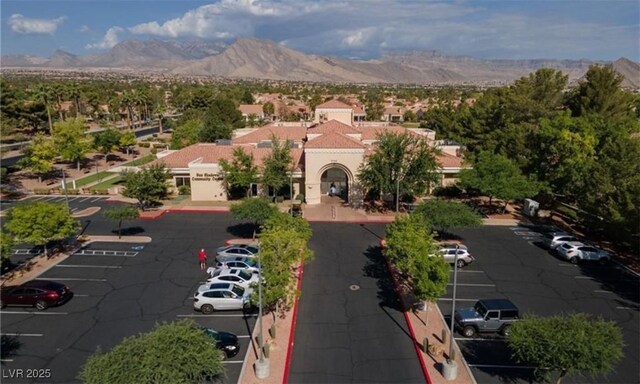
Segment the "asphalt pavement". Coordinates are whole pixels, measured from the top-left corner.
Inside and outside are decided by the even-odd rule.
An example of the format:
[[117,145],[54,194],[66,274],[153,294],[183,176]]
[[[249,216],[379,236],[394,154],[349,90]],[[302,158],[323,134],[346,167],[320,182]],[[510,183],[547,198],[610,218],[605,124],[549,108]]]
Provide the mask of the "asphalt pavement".
[[[127,233],[149,236],[154,240],[148,244],[112,243],[91,243],[39,277],[66,283],[76,295],[68,302],[39,313],[31,308],[9,307],[2,310],[2,383],[44,382],[67,383],[78,382],[77,375],[85,361],[99,347],[104,351],[110,350],[126,337],[151,330],[155,324],[188,318],[203,326],[234,333],[240,337],[241,350],[237,356],[225,362],[226,376],[220,380],[226,383],[237,383],[245,355],[249,349],[250,337],[256,318],[255,313],[232,311],[203,315],[193,309],[192,294],[206,278],[205,273],[200,271],[197,255],[199,249],[204,247],[213,259],[214,248],[221,245],[245,227],[235,225],[229,215],[217,213],[168,214],[157,220],[140,220],[124,223]],[[112,234],[116,226],[98,213],[81,219],[85,234],[96,235]],[[10,378],[6,375],[20,371],[26,373],[27,368],[49,370],[51,376],[44,381],[31,378]],[[96,200],[92,205],[111,206],[115,204]]]
[[424,383],[425,379],[397,297],[378,247],[379,240],[384,234],[385,224],[334,223],[312,223],[313,236],[309,245],[315,253],[315,258],[305,266],[301,297],[299,303],[289,380],[291,383]]
[[[593,378],[572,374],[562,380],[566,383],[640,383],[640,373],[638,369],[640,339],[638,314],[640,289],[638,278],[615,265],[583,264],[576,266],[558,258],[539,245],[541,234],[535,228],[519,227],[485,227],[452,231],[464,241],[476,259],[474,263],[458,271],[456,307],[471,306],[479,299],[490,298],[508,298],[518,306],[522,314],[532,313],[541,316],[548,316],[562,313],[581,312],[615,321],[622,329],[625,345],[624,358],[610,375]],[[507,381],[518,383],[530,382],[534,370],[513,360],[505,340],[497,335],[478,336],[468,339],[457,333],[456,339],[478,383],[495,383]],[[450,318],[453,286],[450,285],[445,296],[437,302],[446,319]]]

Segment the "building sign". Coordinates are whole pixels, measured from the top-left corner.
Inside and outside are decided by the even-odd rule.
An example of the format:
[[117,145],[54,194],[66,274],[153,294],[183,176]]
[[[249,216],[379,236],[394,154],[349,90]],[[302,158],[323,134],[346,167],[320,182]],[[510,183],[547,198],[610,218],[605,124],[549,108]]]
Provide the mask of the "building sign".
[[209,182],[217,179],[217,175],[213,173],[196,173],[195,176],[191,176],[191,181],[205,181]]

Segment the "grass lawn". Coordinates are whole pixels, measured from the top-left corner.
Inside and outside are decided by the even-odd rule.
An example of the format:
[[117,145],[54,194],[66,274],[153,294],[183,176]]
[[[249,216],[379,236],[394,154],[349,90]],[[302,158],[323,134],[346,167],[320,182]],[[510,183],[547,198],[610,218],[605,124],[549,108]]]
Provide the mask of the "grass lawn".
[[121,175],[118,175],[114,177],[104,181],[104,182],[94,185],[89,189],[96,190],[101,190],[110,188],[121,182],[123,179]]
[[133,161],[122,164],[122,166],[137,166],[141,165],[146,164],[156,159],[156,155],[150,154],[143,157],[133,160]]
[[103,179],[105,179],[113,175],[114,174],[106,171],[100,171],[102,172],[95,173],[80,179],[76,180],[76,188],[80,188],[96,181]]

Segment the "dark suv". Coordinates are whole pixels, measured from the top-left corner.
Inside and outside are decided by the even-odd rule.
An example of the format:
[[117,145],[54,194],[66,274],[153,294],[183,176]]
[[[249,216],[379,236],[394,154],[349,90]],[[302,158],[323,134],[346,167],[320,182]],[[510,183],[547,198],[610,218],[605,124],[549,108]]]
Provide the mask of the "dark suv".
[[519,320],[519,310],[510,300],[504,299],[487,299],[480,300],[471,308],[462,308],[455,311],[455,328],[461,332],[465,337],[471,337],[478,333],[493,333],[500,332],[504,337],[508,335],[510,327],[515,321]]

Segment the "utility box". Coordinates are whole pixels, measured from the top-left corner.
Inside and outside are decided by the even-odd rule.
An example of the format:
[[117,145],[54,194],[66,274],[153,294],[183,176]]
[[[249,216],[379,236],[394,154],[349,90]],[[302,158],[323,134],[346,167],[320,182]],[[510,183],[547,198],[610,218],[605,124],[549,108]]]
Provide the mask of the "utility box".
[[524,204],[523,211],[524,209],[524,214],[530,217],[534,217],[536,216],[539,209],[539,202],[536,201],[531,199],[526,199],[524,200]]

